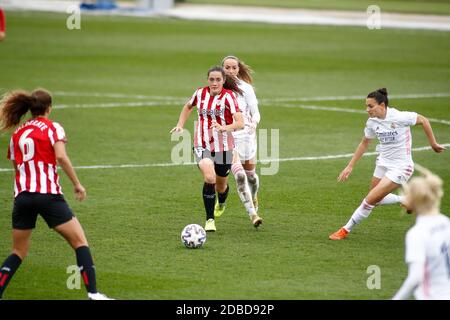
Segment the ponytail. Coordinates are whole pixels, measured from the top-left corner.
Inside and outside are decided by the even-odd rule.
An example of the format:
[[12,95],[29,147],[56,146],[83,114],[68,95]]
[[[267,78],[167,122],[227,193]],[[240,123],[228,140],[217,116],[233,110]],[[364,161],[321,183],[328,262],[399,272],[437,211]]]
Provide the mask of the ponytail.
[[387,108],[388,104],[389,101],[388,98],[388,93],[386,88],[381,88],[368,94],[367,98],[372,98],[376,100],[378,104],[384,103]]
[[44,115],[47,110],[52,104],[52,99],[50,94],[46,91],[42,89],[37,89],[30,94],[24,91],[13,91],[5,94],[0,103],[0,130],[3,131],[13,128],[19,124],[23,116],[30,110],[33,117]]

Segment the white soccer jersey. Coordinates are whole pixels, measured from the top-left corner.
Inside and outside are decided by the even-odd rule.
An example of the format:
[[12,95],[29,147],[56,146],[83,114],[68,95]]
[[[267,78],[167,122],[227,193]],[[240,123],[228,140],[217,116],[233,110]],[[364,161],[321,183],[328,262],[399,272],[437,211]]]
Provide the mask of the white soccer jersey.
[[405,259],[407,264],[412,263],[424,263],[424,272],[421,283],[416,289],[414,293],[416,299],[450,299],[450,220],[446,215],[438,214],[439,215],[418,216],[415,224],[408,232],[406,236],[406,252]]
[[395,108],[387,107],[387,110],[385,119],[372,118],[368,118],[364,132],[366,138],[371,139],[378,138],[379,142],[377,149],[379,153],[379,159],[380,163],[387,163],[387,164],[400,162],[403,163],[412,163],[411,149],[412,141],[410,127],[416,124],[417,118],[417,113],[413,112],[398,111]]
[[243,91],[242,95],[237,93],[237,98],[240,111],[241,110],[244,120],[245,128],[232,133],[234,137],[241,136],[248,133],[248,126],[250,123],[254,123],[258,124],[260,120],[260,115],[258,107],[258,101],[255,94],[254,89],[252,85],[240,79],[238,83],[239,88]]

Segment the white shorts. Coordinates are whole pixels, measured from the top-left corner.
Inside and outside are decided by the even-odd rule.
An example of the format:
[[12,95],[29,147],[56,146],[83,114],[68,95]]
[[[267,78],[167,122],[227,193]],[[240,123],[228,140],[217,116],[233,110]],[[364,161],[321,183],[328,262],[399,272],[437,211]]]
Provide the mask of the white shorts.
[[256,159],[257,146],[256,135],[254,134],[251,135],[245,134],[241,135],[239,135],[234,137],[235,146],[234,150],[238,152],[239,157],[241,161]]
[[393,163],[395,164],[380,163],[377,158],[376,166],[374,171],[373,176],[380,179],[386,176],[390,180],[395,183],[401,185],[405,183],[409,180],[412,175],[414,171],[414,163]]

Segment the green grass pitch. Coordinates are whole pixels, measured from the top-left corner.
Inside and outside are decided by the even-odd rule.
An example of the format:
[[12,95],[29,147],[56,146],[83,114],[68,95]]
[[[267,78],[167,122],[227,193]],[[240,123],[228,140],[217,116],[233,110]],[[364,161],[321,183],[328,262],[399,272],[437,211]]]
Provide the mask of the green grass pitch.
[[[8,24],[7,39],[0,44],[0,90],[46,88],[54,92],[53,119],[64,125],[69,141],[67,150],[75,166],[169,163],[172,146],[169,131],[176,123],[183,103],[197,87],[204,85],[208,68],[218,63],[226,54],[235,54],[252,66],[262,119],[260,128],[280,130],[280,158],[351,154],[362,137],[366,114],[302,109],[300,105],[364,110],[364,99],[317,101],[281,101],[309,97],[364,95],[382,86],[397,95],[447,93],[441,97],[391,99],[391,104],[399,109],[416,111],[431,118],[449,120],[450,90],[450,33],[406,30],[370,30],[363,28],[322,27],[232,23],[192,22],[166,19],[152,20],[111,17],[82,16],[81,30],[68,31],[65,26],[66,15],[7,12]],[[277,175],[261,176],[260,212],[265,222],[259,230],[254,230],[235,192],[234,179],[230,176],[231,191],[226,212],[217,222],[218,232],[208,235],[206,245],[200,250],[188,250],[180,243],[180,231],[189,223],[204,223],[201,176],[196,166],[78,169],[78,175],[88,191],[88,200],[82,203],[75,202],[68,179],[61,173],[66,198],[84,227],[95,259],[99,290],[117,299],[388,299],[396,292],[406,275],[404,256],[404,235],[415,219],[403,213],[398,206],[380,207],[344,241],[332,242],[327,236],[344,224],[366,193],[373,170],[375,157],[362,158],[347,183],[337,184],[336,177],[349,158],[280,162]],[[66,267],[75,264],[75,257],[68,245],[39,218],[29,254],[5,293],[4,299],[86,299],[85,290],[68,290]],[[0,260],[9,255],[11,242],[12,172],[2,171],[0,177]],[[445,181],[444,214],[450,212],[450,152],[438,155],[429,150],[413,153],[414,160],[439,174]],[[366,268],[377,264],[381,269],[381,290],[368,290]],[[442,123],[432,123],[439,143],[450,143],[450,127]],[[6,155],[9,133],[0,135],[0,168],[10,168]],[[427,141],[421,128],[413,128],[413,147],[427,146]],[[192,129],[193,115],[186,127]]]

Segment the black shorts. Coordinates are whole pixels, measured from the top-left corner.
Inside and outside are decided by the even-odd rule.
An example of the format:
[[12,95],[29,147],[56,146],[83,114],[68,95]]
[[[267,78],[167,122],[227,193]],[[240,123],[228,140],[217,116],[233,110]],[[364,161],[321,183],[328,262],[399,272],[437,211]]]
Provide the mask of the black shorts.
[[74,216],[63,196],[64,195],[47,194],[22,192],[15,198],[12,216],[12,223],[13,229],[27,230],[35,228],[38,214],[40,214],[46,222],[50,229],[55,227],[71,220]]
[[214,163],[215,171],[216,175],[222,177],[227,177],[231,169],[233,157],[233,151],[212,152],[207,149],[193,148],[194,156],[195,156],[195,160],[198,164],[202,159],[207,158],[211,159]]

